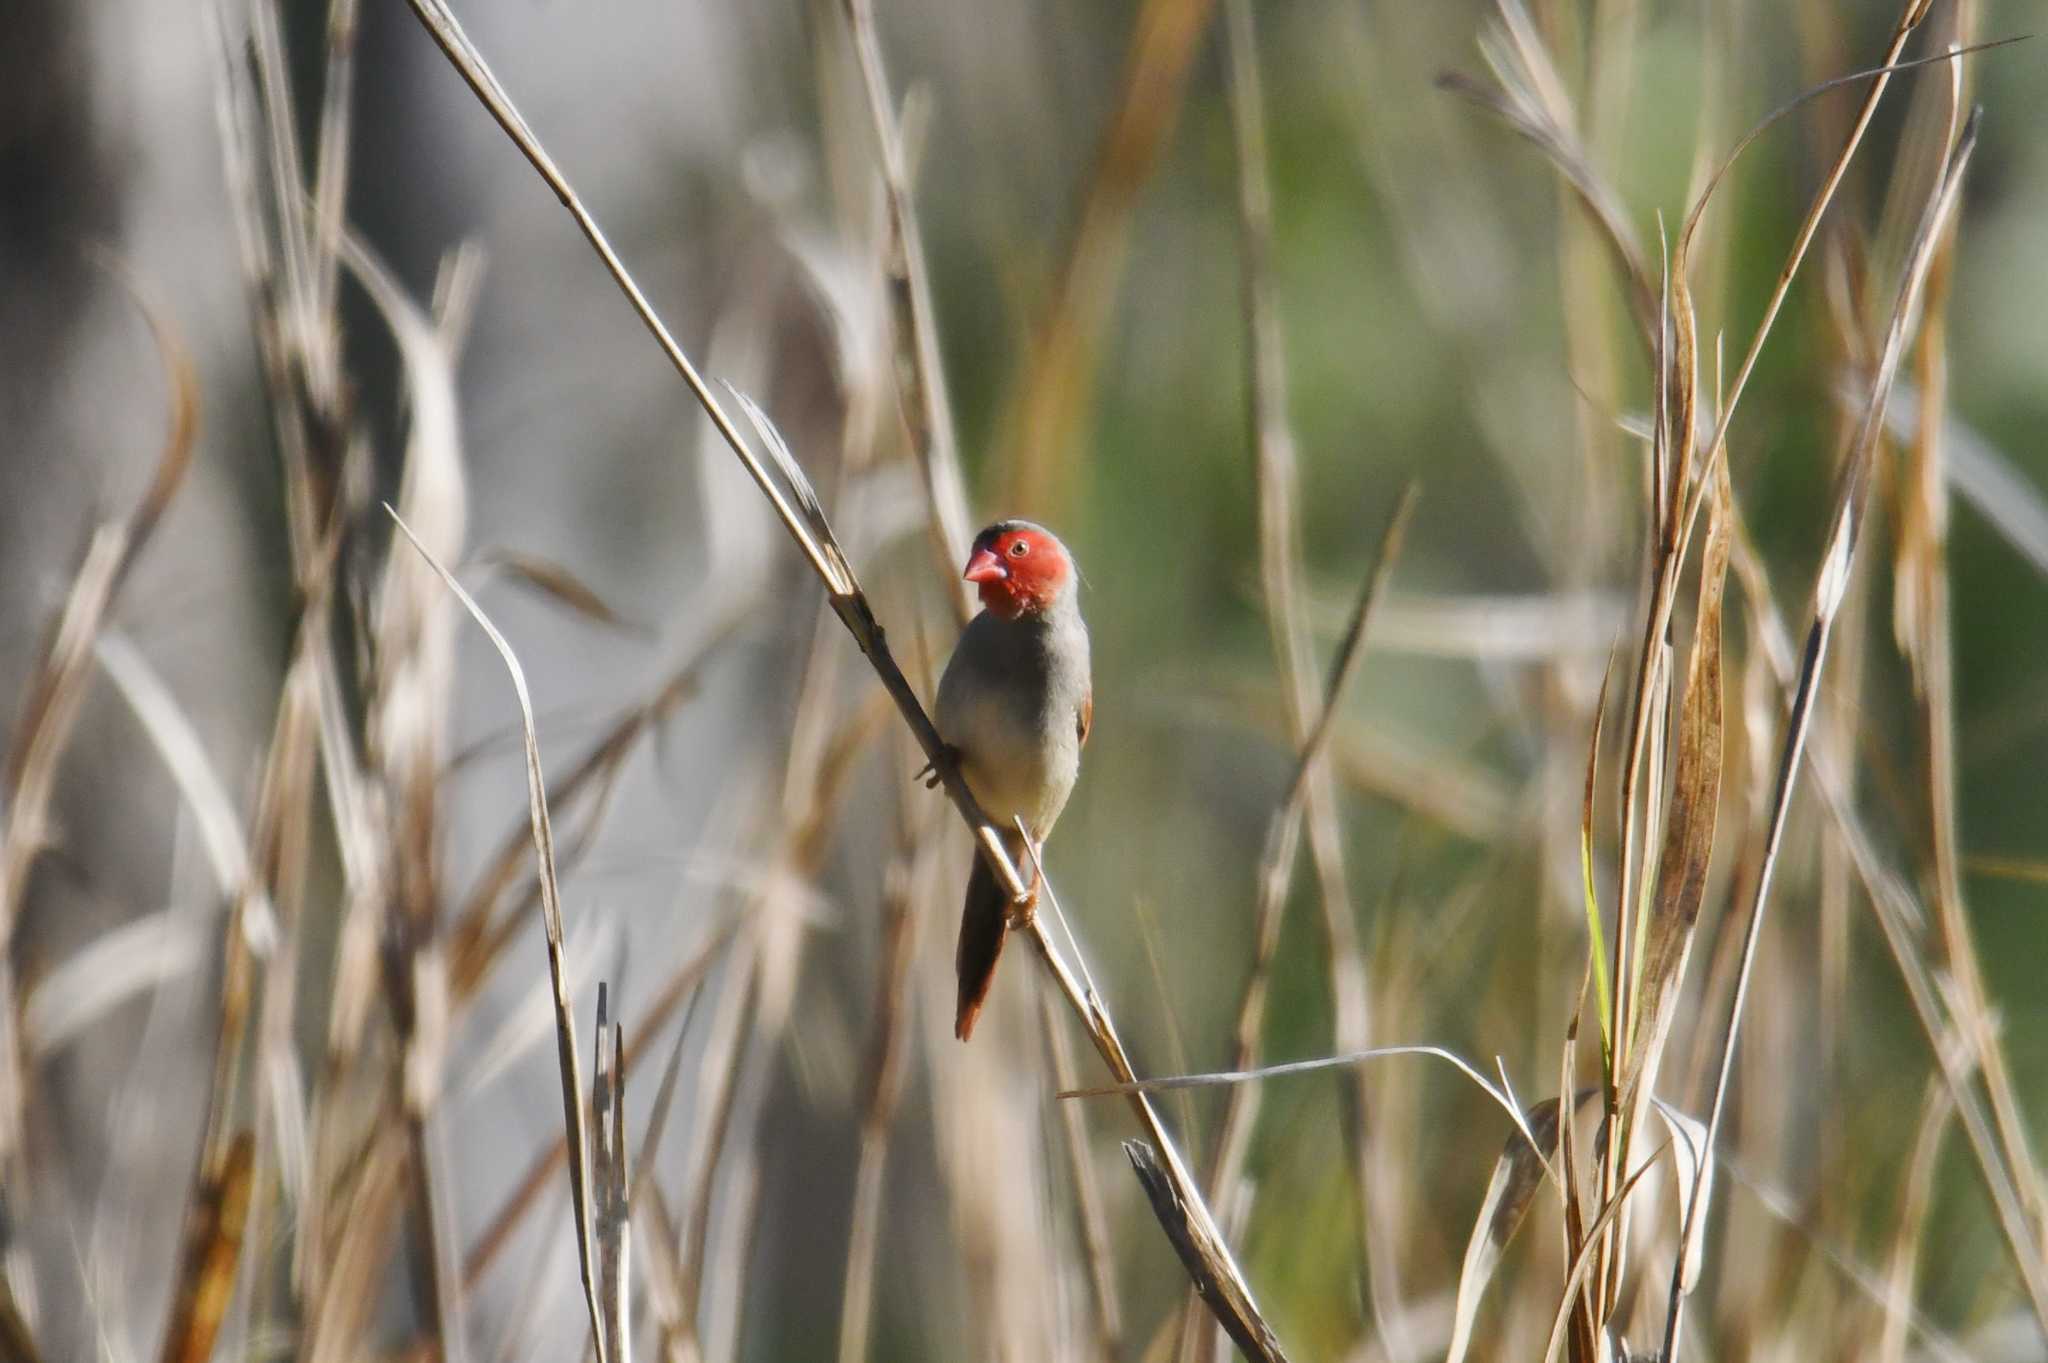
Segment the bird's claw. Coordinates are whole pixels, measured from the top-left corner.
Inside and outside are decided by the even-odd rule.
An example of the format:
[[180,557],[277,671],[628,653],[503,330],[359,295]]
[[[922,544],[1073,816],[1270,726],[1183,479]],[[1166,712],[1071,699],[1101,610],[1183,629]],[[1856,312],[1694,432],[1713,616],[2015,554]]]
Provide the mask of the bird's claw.
[[[1020,901],[1012,899],[1006,907],[1006,923],[1011,930],[1024,930],[1029,928],[1034,921],[1041,896],[1042,877],[1038,867],[1038,852],[1035,845],[1029,845],[1030,865],[1027,897]],[[1020,870],[1026,869],[1020,863]]]
[[923,782],[927,790],[934,790],[943,782],[945,771],[941,769],[940,762],[948,769],[957,769],[961,754],[956,746],[942,743],[938,762],[929,762],[912,778]]

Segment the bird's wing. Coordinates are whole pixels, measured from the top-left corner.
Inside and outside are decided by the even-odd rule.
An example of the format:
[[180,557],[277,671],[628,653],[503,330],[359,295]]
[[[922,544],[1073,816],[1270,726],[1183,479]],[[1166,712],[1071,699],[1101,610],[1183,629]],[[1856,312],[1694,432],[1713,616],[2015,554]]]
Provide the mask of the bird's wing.
[[1092,692],[1083,698],[1076,712],[1076,722],[1077,742],[1081,745],[1085,745],[1092,726]]

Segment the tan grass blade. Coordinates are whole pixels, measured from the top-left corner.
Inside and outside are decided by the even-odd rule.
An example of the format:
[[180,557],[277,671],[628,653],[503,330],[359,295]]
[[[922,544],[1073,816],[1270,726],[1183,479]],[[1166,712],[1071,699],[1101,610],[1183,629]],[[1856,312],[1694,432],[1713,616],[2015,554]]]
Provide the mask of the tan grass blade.
[[[595,836],[625,761],[643,737],[699,692],[705,672],[751,616],[756,603],[751,593],[735,598],[716,620],[681,649],[666,678],[643,701],[627,709],[551,787],[548,793],[549,807],[559,812],[570,830],[565,864],[571,865]],[[540,900],[536,884],[510,909],[499,908],[528,870],[524,852],[531,839],[528,829],[521,827],[509,830],[481,871],[449,930],[453,989],[459,1003],[471,1000]]]
[[[184,707],[174,697],[160,675],[121,630],[105,629],[94,644],[97,660],[147,733],[191,812],[207,861],[224,896],[249,890],[261,894],[262,887],[252,884],[252,863],[241,815],[227,793]],[[263,918],[272,916],[266,907]]]
[[[527,1215],[537,1206],[551,1179],[568,1154],[566,1131],[541,1152],[470,1244],[463,1266],[464,1289],[474,1291]],[[624,1050],[625,1063],[631,1067],[680,1007],[693,1012],[700,985],[719,955],[732,940],[740,923],[730,918],[700,951],[674,971],[645,1010]],[[654,1167],[650,1146],[643,1154],[641,1164],[643,1178]],[[663,1110],[658,1092],[656,1112]]]
[[1483,107],[1545,154],[1568,184],[1614,256],[1640,327],[1648,334],[1657,316],[1656,292],[1636,232],[1617,193],[1598,172],[1571,122],[1559,77],[1518,0],[1502,0],[1502,27],[1482,41],[1482,52],[1498,84],[1491,88],[1461,73],[1445,72],[1438,77],[1437,86]]
[[884,69],[872,0],[842,0],[878,146],[888,220],[888,237],[883,257],[896,351],[895,373],[901,413],[924,481],[934,547],[942,576],[954,586],[948,597],[962,625],[974,609],[965,583],[958,578],[959,566],[965,563],[970,533],[953,414],[943,366],[929,276],[912,194],[910,157]]
[[1898,1220],[1893,1236],[1883,1302],[1883,1323],[1874,1363],[1902,1363],[1911,1314],[1913,1284],[1925,1238],[1926,1222],[1933,1203],[1936,1167],[1943,1135],[1954,1112],[1954,1101],[1941,1077],[1936,1075],[1928,1084],[1900,1198]]
[[1663,1121],[1669,1137],[1668,1145],[1676,1168],[1681,1228],[1684,1236],[1679,1257],[1679,1277],[1682,1290],[1689,1294],[1696,1288],[1704,1260],[1706,1210],[1712,1200],[1716,1158],[1703,1123],[1660,1100],[1652,1099],[1651,1108]]
[[1586,1279],[1599,1263],[1598,1245],[1630,1203],[1629,1196],[1640,1181],[1655,1165],[1654,1153],[1619,1182],[1616,1193],[1585,1226],[1580,1249],[1573,1255],[1542,1361],[1552,1363],[1569,1336],[1573,1341],[1573,1357],[1592,1363],[1597,1356],[1614,1357],[1605,1353],[1605,1338],[1596,1343],[1581,1315]]
[[1135,8],[1113,111],[1095,151],[1077,222],[1065,248],[1049,309],[1033,332],[1029,356],[1014,400],[998,428],[1006,432],[993,463],[1010,472],[1004,503],[1017,506],[1057,506],[1065,482],[1062,460],[1072,456],[1076,424],[1090,401],[1098,342],[1116,295],[1131,218],[1140,192],[1156,170],[1186,97],[1190,77],[1215,8],[1215,0],[1143,0]]
[[569,1177],[585,1296],[600,1363],[611,1363],[600,1313],[590,1187],[590,1164],[585,1133],[589,1130],[574,1025],[573,1007],[567,993],[568,968],[561,905],[556,881],[553,837],[545,801],[546,788],[524,672],[508,642],[447,568],[433,557],[388,503],[385,511],[491,641],[506,666],[521,713],[525,745],[531,830],[537,861],[551,985],[554,993],[565,1129],[569,1134]]
[[899,810],[899,845],[883,876],[881,971],[875,994],[875,1015],[860,1090],[861,1125],[838,1339],[837,1363],[864,1363],[869,1354],[875,1272],[881,1231],[883,1184],[892,1123],[904,1087],[910,1001],[908,981],[916,941],[913,912],[913,879],[917,837],[904,828],[909,816]]
[[[1717,1142],[1753,964],[1776,861],[1809,727],[1833,621],[1845,591],[1860,529],[1877,441],[1883,429],[1884,406],[1916,315],[1919,297],[1937,243],[1960,198],[1961,183],[1976,141],[1977,117],[1973,114],[1951,153],[1943,175],[1926,205],[1899,290],[1868,406],[1850,453],[1838,495],[1829,539],[1818,575],[1800,672],[1785,731],[1762,860],[1746,917],[1744,943],[1704,1145],[1710,1150]],[[1682,1256],[1670,1292],[1663,1353],[1667,1363],[1676,1363],[1683,1303]],[[2048,1285],[2029,1280],[2037,1312],[2048,1321]],[[1681,1240],[1689,1244],[1702,1204],[1695,1189]]]
[[24,1070],[9,944],[25,902],[30,871],[50,839],[49,811],[60,763],[80,715],[91,673],[93,645],[129,571],[182,482],[196,443],[199,409],[198,377],[181,339],[171,328],[161,305],[126,268],[105,255],[102,259],[127,289],[150,328],[169,384],[168,431],[150,484],[126,518],[101,524],[94,532],[58,615],[50,624],[25,687],[21,708],[8,739],[4,769],[0,769],[0,950],[0,1166],[10,1187],[14,1184],[28,1080]]
[[[1622,1127],[1618,1158],[1625,1164],[1633,1135],[1651,1101],[1695,934],[1713,851],[1724,759],[1722,655],[1722,607],[1730,540],[1730,517],[1725,468],[1716,475],[1723,487],[1713,501],[1700,576],[1698,609],[1680,717],[1674,775],[1666,812],[1665,842],[1656,864],[1656,882],[1634,987],[1634,1011],[1627,1023],[1633,1040],[1617,1082],[1614,1110]],[[1697,1275],[1697,1236],[1690,1239],[1688,1281]]]
[[[1547,1166],[1558,1148],[1561,1101],[1552,1097],[1530,1107],[1524,1112],[1523,1130],[1510,1137],[1497,1160],[1478,1211],[1461,1266],[1446,1363],[1462,1363],[1470,1346],[1473,1324],[1486,1289],[1508,1244],[1512,1241],[1547,1174],[1556,1177]],[[1579,1092],[1574,1103],[1582,1104],[1598,1091],[1590,1089]]]
[[134,997],[151,991],[200,964],[212,936],[208,922],[180,910],[166,909],[144,914],[99,935],[35,981],[24,1000],[22,1026],[25,1051],[32,1060],[41,1062]]
[[509,580],[588,620],[628,633],[645,633],[645,628],[623,618],[604,601],[603,597],[562,564],[522,551],[501,548],[488,550],[471,557],[472,566],[503,575]]
[[1061,1091],[1056,1096],[1062,1100],[1117,1096],[1136,1096],[1200,1088],[1245,1086],[1264,1080],[1360,1066],[1378,1060],[1399,1057],[1432,1057],[1446,1062],[1480,1088],[1509,1118],[1527,1144],[1541,1144],[1524,1120],[1523,1111],[1508,1091],[1456,1053],[1435,1045],[1397,1045],[1373,1048],[1362,1052],[1277,1063],[1239,1071],[1225,1071],[1125,1080],[1111,1084]]

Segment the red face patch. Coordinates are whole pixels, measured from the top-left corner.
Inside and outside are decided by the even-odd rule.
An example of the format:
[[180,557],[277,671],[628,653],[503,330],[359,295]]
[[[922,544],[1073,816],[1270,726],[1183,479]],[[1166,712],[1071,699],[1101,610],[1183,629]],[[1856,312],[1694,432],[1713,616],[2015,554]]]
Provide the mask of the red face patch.
[[1045,609],[1058,597],[1071,578],[1071,565],[1062,545],[1049,534],[1035,528],[1009,526],[986,529],[975,542],[964,576],[977,584],[982,605],[1006,619]]

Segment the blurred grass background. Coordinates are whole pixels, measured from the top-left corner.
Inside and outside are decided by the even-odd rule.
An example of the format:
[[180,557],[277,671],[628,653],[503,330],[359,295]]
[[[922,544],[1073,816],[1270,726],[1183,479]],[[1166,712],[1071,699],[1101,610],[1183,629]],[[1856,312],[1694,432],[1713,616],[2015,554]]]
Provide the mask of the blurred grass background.
[[[1642,550],[1642,447],[1616,421],[1648,412],[1649,377],[1606,257],[1537,152],[1435,79],[1481,69],[1479,0],[1257,5],[1275,217],[1274,280],[1300,462],[1301,554],[1325,661],[1401,487],[1424,491],[1332,748],[1357,927],[1371,963],[1372,1039],[1500,1057],[1525,1102],[1555,1092],[1563,1028],[1586,960],[1577,823],[1591,710],[1611,646],[1633,637]],[[630,1024],[667,977],[736,913],[742,944],[717,958],[691,1033],[676,1131],[653,1161],[679,1216],[711,1189],[705,1357],[799,1360],[837,1348],[861,1083],[874,1018],[882,883],[912,767],[890,728],[873,729],[800,893],[779,886],[781,793],[820,598],[570,224],[400,5],[368,2],[360,13],[348,219],[417,299],[448,252],[474,241],[486,264],[459,366],[466,576],[521,651],[552,774],[733,608],[698,689],[635,750],[587,860],[565,882],[583,1016],[610,979]],[[877,16],[915,149],[917,204],[973,510],[1053,525],[1075,551],[1094,637],[1097,730],[1049,862],[1096,976],[1145,1072],[1221,1067],[1248,957],[1265,824],[1293,772],[1258,578],[1236,160],[1219,23],[1204,0],[884,0]],[[9,24],[0,96],[0,408],[15,493],[0,506],[0,698],[24,696],[89,525],[127,506],[155,458],[166,409],[138,313],[86,242],[132,269],[192,355],[203,428],[190,476],[120,599],[113,623],[160,669],[245,813],[252,808],[294,633],[294,594],[271,414],[260,380],[215,116],[220,57],[199,6],[22,0]],[[687,345],[714,372],[761,396],[834,504],[904,657],[944,661],[943,598],[896,414],[868,120],[838,6],[693,0],[688,3],[470,5],[461,11],[524,111]],[[94,1019],[45,1051],[29,1045],[24,1148],[8,1172],[6,1271],[42,1358],[146,1357],[161,1341],[208,1086],[222,901],[149,740],[111,688],[97,684],[59,775],[50,845],[28,887],[10,947],[22,997],[97,939],[168,905],[186,926]],[[1803,795],[1757,971],[1695,1357],[1870,1357],[1884,1312],[1846,1267],[1886,1264],[1922,1096],[1935,1071],[1831,831]],[[934,823],[917,837],[906,1104],[893,1119],[872,1356],[881,1359],[1087,1356],[1089,1321],[1073,1208],[1033,1014],[1042,980],[1007,961],[987,1029],[961,1049],[942,1037],[966,839]],[[1340,1119],[1339,1080],[1268,1085],[1249,1170],[1257,1202],[1232,1239],[1296,1359],[1440,1356],[1465,1241],[1507,1125],[1450,1070],[1417,1059],[1375,1062],[1368,1207],[1360,1226]],[[1873,62],[1898,14],[1881,1],[1532,0],[1597,163],[1652,243],[1708,160],[1800,89]],[[2003,532],[1958,499],[1949,537],[1964,888],[2002,1041],[2035,1129],[2048,1119],[2041,771],[2048,765],[2048,544]],[[1910,131],[1930,119],[1947,77],[1901,76],[1797,286],[1728,445],[1741,497],[1782,610],[1797,621],[1826,533],[1848,367],[1830,303],[1868,264],[1871,302],[1887,307],[1898,242],[1879,231],[1888,193],[1924,193]],[[2037,42],[1968,58],[1985,111],[1948,301],[1951,416],[2022,482],[2034,508],[2048,475],[2048,93]],[[458,1243],[469,1245],[560,1122],[545,1026],[536,1026],[542,951],[529,923],[468,1013],[457,1013],[436,1121]],[[1858,571],[1858,625],[1838,642],[1821,721],[1852,761],[1887,862],[1931,895],[1925,746],[1891,626],[1887,512]],[[1710,210],[1696,286],[1704,338],[1746,345],[1796,225],[1857,99],[1838,91],[1767,133]],[[1063,383],[1067,420],[1037,431],[1023,416],[1035,337],[1064,280],[1140,12],[1193,27],[1183,84],[1140,102],[1159,121],[1155,151],[1114,187],[1129,216],[1111,227],[1110,263],[1075,286],[1091,337]],[[2041,1338],[1962,1141],[1944,1147],[1914,1288],[1914,1350],[2044,1358]],[[449,912],[524,807],[503,681],[473,634],[459,635],[435,848]],[[558,1189],[479,1283],[451,1357],[557,1357],[580,1346],[572,1247]],[[1140,1359],[1186,1285],[1123,1166],[1121,1107],[1090,1106],[1093,1160],[1107,1198],[1125,1338],[1118,1356]],[[396,495],[406,426],[400,365],[377,311],[346,284],[338,313],[352,403],[376,498]],[[1332,1047],[1314,876],[1298,873],[1279,953],[1263,1051],[1275,1059]],[[1483,1315],[1479,1357],[1531,1357],[1561,1278],[1554,1199],[1538,1208]],[[316,818],[297,977],[296,1043],[311,1068],[346,898],[326,816]],[[290,1254],[295,1217],[245,1248],[221,1356],[301,1356],[311,1302],[249,1286],[263,1257]],[[394,1228],[350,1357],[422,1356],[417,1234]],[[297,135],[311,145],[325,60],[325,5],[282,7]],[[630,625],[616,629],[481,569],[492,549],[558,563]],[[1709,897],[1673,1055],[1715,1044],[1722,1003],[1694,1006],[1730,896],[1725,852]],[[836,631],[814,646],[835,652],[820,706],[839,725],[874,688]],[[1776,734],[1731,736],[1724,844],[1753,835],[1746,765]],[[751,1074],[722,1161],[701,1184],[716,1072]],[[1168,1101],[1191,1155],[1206,1159],[1221,1099]],[[2038,27],[2026,0],[1982,0],[1971,18],[1980,38]],[[650,1104],[667,1033],[634,1076],[631,1108]],[[1704,1108],[1684,1064],[1667,1069],[1663,1094]],[[870,450],[888,476],[842,471],[844,450]],[[1731,656],[1730,729],[1742,728],[1743,665]],[[246,6],[219,12],[231,52],[245,40]],[[1731,649],[1746,658],[1748,615],[1731,609]]]

